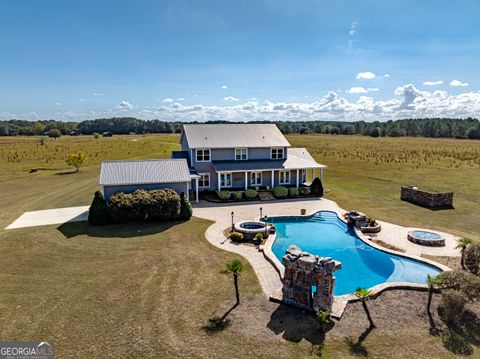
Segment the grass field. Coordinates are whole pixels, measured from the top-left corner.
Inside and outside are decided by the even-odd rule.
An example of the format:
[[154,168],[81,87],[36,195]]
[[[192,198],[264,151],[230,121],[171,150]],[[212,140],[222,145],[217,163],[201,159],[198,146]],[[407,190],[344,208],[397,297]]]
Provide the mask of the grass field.
[[[383,295],[370,303],[378,328],[366,334],[367,323],[360,304],[349,305],[344,317],[324,338],[315,327],[311,316],[267,301],[261,292],[257,279],[249,266],[239,280],[243,302],[231,313],[232,324],[226,330],[213,334],[203,330],[209,318],[230,308],[234,300],[231,278],[220,275],[219,271],[234,255],[210,246],[203,235],[210,222],[194,218],[190,222],[167,225],[123,225],[95,228],[79,223],[14,230],[0,230],[0,339],[38,339],[55,340],[59,357],[265,357],[285,358],[314,356],[320,353],[326,358],[375,357],[401,358],[410,357],[433,358],[478,357],[480,338],[478,319],[467,318],[466,325],[454,332],[442,328],[437,314],[434,319],[441,330],[437,335],[429,335],[430,324],[424,310],[425,293],[407,293],[402,296]],[[432,227],[478,238],[480,173],[475,155],[480,152],[480,142],[414,139],[375,139],[355,137],[317,136],[288,136],[292,146],[306,146],[320,162],[328,165],[325,186],[333,190],[327,195],[345,208],[357,208],[379,218],[402,224]],[[7,138],[0,148],[0,191],[2,198],[0,209],[0,227],[4,227],[24,211],[89,204],[97,186],[100,159],[168,157],[171,150],[179,148],[178,136],[117,136],[112,138],[66,137],[48,142],[40,149],[34,138]],[[399,201],[399,186],[406,183],[434,190],[454,189],[456,210],[430,211]],[[81,150],[89,155],[87,165],[74,175],[63,162],[64,151]],[[13,152],[22,154],[16,163],[4,160]],[[30,167],[46,168],[36,173],[27,173]],[[404,158],[402,152],[419,151]],[[48,163],[43,160],[44,155],[55,159]]]

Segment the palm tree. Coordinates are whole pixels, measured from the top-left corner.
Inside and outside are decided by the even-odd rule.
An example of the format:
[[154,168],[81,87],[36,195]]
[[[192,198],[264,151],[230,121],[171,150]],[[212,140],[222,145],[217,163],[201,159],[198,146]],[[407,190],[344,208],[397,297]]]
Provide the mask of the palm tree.
[[460,249],[461,257],[461,265],[463,269],[465,269],[464,260],[464,254],[466,247],[472,243],[472,240],[467,238],[461,238],[457,240],[457,244],[456,249]]
[[427,275],[427,277],[426,282],[428,286],[428,296],[427,309],[427,313],[430,313],[430,310],[432,298],[434,290],[442,284],[442,280],[440,276],[433,276]]
[[235,291],[236,293],[236,304],[238,305],[240,302],[239,292],[238,285],[238,277],[243,270],[244,269],[243,264],[239,259],[235,259],[228,263],[227,263],[225,268],[220,272],[223,274],[231,274],[233,275]]
[[355,296],[361,300],[363,308],[364,309],[368,319],[370,323],[370,327],[373,328],[375,327],[375,324],[374,324],[369,310],[366,302],[370,299],[373,298],[373,294],[370,290],[362,288],[357,288],[355,292],[354,293]]

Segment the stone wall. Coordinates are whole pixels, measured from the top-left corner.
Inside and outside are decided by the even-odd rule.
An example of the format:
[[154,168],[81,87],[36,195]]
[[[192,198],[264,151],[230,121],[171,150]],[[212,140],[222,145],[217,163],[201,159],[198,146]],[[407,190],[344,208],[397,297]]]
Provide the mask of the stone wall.
[[429,208],[453,208],[453,192],[448,192],[436,193],[419,190],[419,189],[413,186],[401,186],[401,200],[407,201],[422,206]]
[[[284,302],[298,306],[303,308],[316,310],[318,309],[332,311],[335,279],[333,272],[341,268],[341,263],[330,258],[326,257],[319,257],[302,251],[296,245],[291,245],[282,259],[282,262],[285,267],[282,292]],[[316,291],[312,293],[312,286],[316,286]]]

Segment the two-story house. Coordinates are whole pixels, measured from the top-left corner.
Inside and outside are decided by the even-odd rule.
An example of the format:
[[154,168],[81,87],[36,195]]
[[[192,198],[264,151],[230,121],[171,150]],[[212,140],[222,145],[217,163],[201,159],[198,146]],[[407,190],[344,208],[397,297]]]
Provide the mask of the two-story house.
[[323,180],[323,170],[326,166],[316,162],[305,148],[292,148],[275,124],[184,124],[181,140],[181,151],[174,151],[171,160],[127,161],[111,161],[102,163],[100,180],[106,200],[115,192],[131,192],[138,188],[149,189],[172,188],[179,192],[184,192],[187,196],[194,191],[197,202],[201,190],[223,190],[271,187],[279,185],[290,187],[298,187],[306,182],[308,172],[310,180],[318,175]]

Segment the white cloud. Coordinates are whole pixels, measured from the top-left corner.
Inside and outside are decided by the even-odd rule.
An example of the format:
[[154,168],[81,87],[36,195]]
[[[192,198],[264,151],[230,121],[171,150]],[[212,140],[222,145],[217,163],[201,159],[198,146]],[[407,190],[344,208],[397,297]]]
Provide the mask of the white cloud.
[[469,83],[462,83],[461,81],[457,80],[453,80],[450,82],[450,86],[457,87],[465,87],[469,85]]
[[97,92],[93,93],[93,96],[104,96],[104,94],[102,93],[95,93]]
[[118,109],[119,107],[122,111],[131,110],[135,107],[130,103],[130,102],[122,100],[118,105]]
[[56,106],[61,106],[61,104],[62,103],[58,102],[57,101]]
[[368,92],[378,92],[379,90],[379,88],[367,88]]
[[228,89],[228,86],[226,85],[221,86],[222,89]]
[[231,96],[228,96],[224,97],[224,100],[227,101],[235,101],[233,102],[239,101],[239,99],[235,97]]
[[384,74],[385,79],[386,78],[390,78],[392,76],[389,74]]
[[349,36],[354,36],[356,34],[357,30],[357,22],[355,21],[353,21],[350,27],[349,34]]
[[175,101],[171,98],[166,98],[161,101],[164,103],[172,103]]
[[179,101],[183,101],[186,99],[182,97],[180,97],[175,100]]
[[346,92],[350,94],[361,94],[368,93],[368,90],[362,87],[353,87],[346,91]]
[[356,75],[356,78],[359,79],[366,79],[370,80],[375,78],[376,76],[376,74],[372,72],[366,71],[368,72],[361,72]]
[[423,85],[428,86],[435,86],[440,85],[444,83],[442,80],[437,80],[439,81],[427,81],[423,82]]

